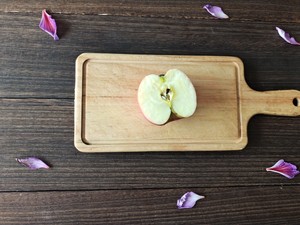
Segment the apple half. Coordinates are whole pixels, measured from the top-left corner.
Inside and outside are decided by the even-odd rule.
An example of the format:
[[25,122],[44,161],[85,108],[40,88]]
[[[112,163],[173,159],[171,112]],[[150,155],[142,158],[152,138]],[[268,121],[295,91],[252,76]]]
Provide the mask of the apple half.
[[195,89],[192,83],[186,74],[181,71],[177,69],[170,69],[167,73],[163,75],[159,75],[151,74],[146,76],[141,82],[138,89],[138,102],[144,116],[151,122],[158,125],[162,125],[166,123],[169,119],[172,113],[181,118],[188,117],[192,116],[196,110],[197,104],[197,98]]

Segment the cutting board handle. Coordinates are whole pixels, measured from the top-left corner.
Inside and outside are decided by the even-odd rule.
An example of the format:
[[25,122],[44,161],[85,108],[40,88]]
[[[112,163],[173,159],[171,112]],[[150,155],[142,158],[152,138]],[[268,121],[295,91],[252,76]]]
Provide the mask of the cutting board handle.
[[300,116],[300,91],[294,90],[279,90],[277,91],[269,91],[259,92],[255,91],[249,96],[252,96],[248,103],[251,102],[251,108],[255,110],[253,110],[253,114],[264,114],[284,116]]

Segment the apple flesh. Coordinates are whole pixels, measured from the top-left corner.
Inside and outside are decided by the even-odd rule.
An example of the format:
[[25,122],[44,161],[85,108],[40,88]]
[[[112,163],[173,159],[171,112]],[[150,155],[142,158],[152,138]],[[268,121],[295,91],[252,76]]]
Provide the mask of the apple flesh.
[[181,118],[188,117],[192,116],[196,110],[197,104],[197,98],[195,89],[192,83],[186,74],[181,71],[177,69],[171,69],[164,75],[159,75],[151,74],[145,77],[141,82],[138,89],[138,102],[141,109],[145,117],[151,122],[155,124],[160,125],[165,124],[169,119],[172,113]]

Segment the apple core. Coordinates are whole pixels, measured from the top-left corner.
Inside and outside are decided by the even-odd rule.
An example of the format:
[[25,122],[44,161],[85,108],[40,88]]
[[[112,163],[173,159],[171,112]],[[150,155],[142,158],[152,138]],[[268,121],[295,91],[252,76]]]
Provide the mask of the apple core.
[[186,74],[181,71],[177,69],[171,69],[165,74],[158,75],[152,74],[146,76],[141,82],[138,89],[138,102],[142,112],[147,119],[151,122],[158,125],[162,125],[166,123],[169,119],[172,113],[181,118],[185,117],[189,117],[193,115],[197,107],[197,97],[195,89],[192,83]]

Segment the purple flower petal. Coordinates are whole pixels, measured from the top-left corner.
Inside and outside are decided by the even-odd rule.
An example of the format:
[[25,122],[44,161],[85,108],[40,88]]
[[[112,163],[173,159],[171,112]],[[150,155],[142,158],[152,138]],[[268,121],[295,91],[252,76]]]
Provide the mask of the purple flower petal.
[[296,41],[294,37],[291,37],[289,33],[285,32],[285,31],[278,27],[276,27],[276,29],[278,32],[278,33],[280,36],[281,37],[287,42],[293,45],[300,45],[300,43]]
[[267,171],[278,173],[290,179],[294,178],[298,173],[299,175],[299,171],[298,171],[296,166],[290,163],[285,162],[283,159],[282,159],[272,166],[273,167],[266,168],[266,172]]
[[224,13],[222,9],[223,8],[221,8],[217,6],[213,6],[209,4],[208,4],[203,7],[203,8],[207,10],[209,13],[215,17],[219,18],[220,19],[226,19],[230,17]]
[[53,37],[55,41],[59,40],[59,37],[57,35],[57,28],[55,20],[51,18],[51,16],[47,13],[45,9],[42,12],[42,17],[39,26],[42,30],[46,32]]
[[194,207],[194,206],[199,199],[203,199],[204,197],[205,196],[201,196],[193,192],[188,192],[184,194],[181,198],[177,200],[177,203],[178,209],[190,208]]
[[25,166],[26,166],[31,169],[34,170],[43,168],[46,169],[51,168],[41,160],[35,157],[26,157],[28,158],[24,158],[22,159],[16,158],[16,161]]

